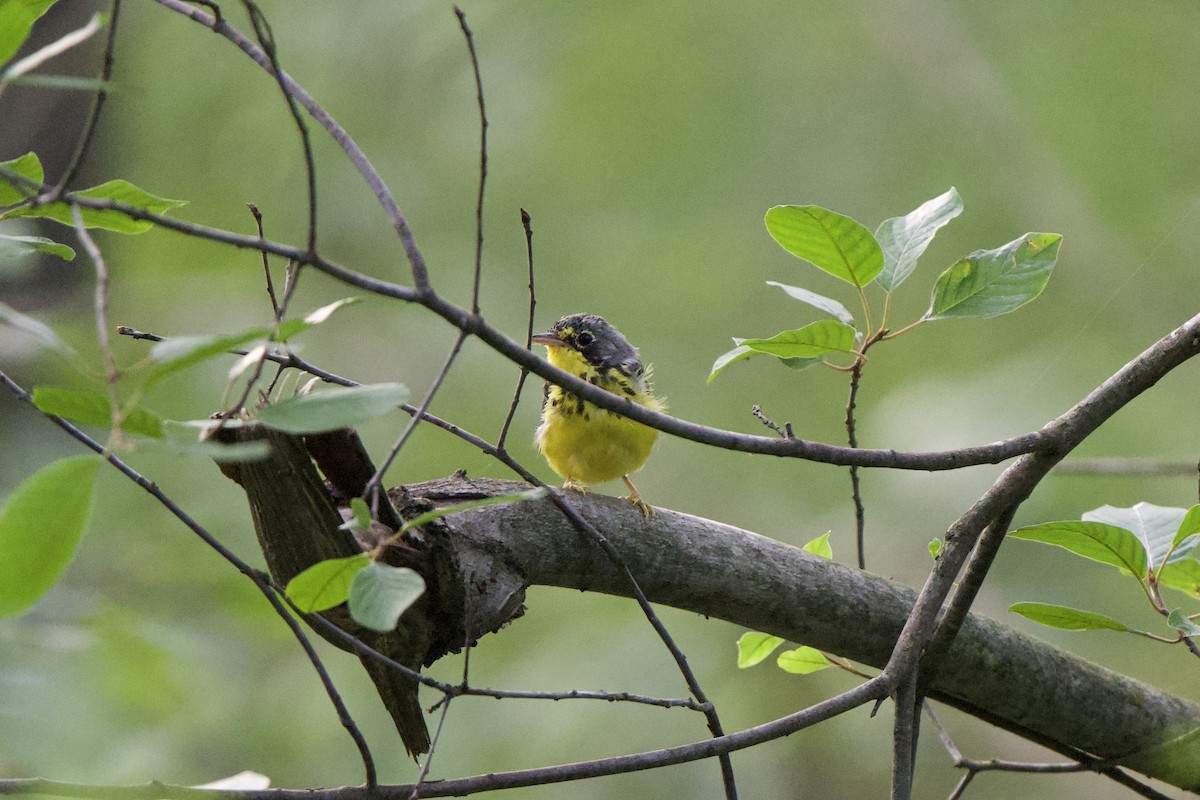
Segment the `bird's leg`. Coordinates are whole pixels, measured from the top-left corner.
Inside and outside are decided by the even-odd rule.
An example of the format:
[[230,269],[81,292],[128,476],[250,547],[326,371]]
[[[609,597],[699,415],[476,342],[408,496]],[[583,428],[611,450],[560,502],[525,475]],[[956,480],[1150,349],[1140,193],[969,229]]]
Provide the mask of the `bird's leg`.
[[635,486],[626,475],[621,478],[631,491],[630,495],[621,498],[636,507],[642,514],[645,518],[649,519],[654,513],[652,507],[643,500]]
[[584,485],[576,483],[568,477],[564,482],[562,486],[563,489],[577,492],[581,494],[586,494],[590,490]]

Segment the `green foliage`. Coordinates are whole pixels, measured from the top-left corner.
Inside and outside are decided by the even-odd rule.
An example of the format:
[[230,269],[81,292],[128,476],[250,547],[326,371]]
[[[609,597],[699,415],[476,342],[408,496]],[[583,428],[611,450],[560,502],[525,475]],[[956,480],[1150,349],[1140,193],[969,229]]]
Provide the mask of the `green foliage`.
[[957,317],[992,317],[1012,311],[1037,297],[1044,289],[1057,259],[1061,235],[1045,233],[1028,233],[1022,237],[994,250],[977,251],[961,259],[941,274],[935,285],[930,307],[925,316],[929,320]]
[[823,669],[831,665],[829,661],[820,651],[808,646],[803,646],[781,653],[777,660],[777,665],[785,671],[794,674],[809,674]]
[[[72,197],[116,201],[153,214],[162,214],[174,208],[185,205],[186,201],[173,200],[153,195],[124,180],[113,180],[91,188],[71,193]],[[100,228],[123,233],[142,233],[151,229],[154,223],[144,220],[136,220],[118,210],[80,208],[80,214],[86,228]],[[70,226],[75,224],[70,204],[59,201],[36,206],[22,205],[0,214],[0,219],[24,217],[45,218]],[[0,168],[37,185],[44,182],[44,172],[37,154],[30,152],[16,159],[0,163]],[[0,171],[0,207],[23,202],[36,191],[24,181],[13,178]]]
[[1013,538],[1037,541],[1062,547],[1077,555],[1117,567],[1128,573],[1139,577],[1144,576],[1147,567],[1146,552],[1140,541],[1129,530],[1099,522],[1072,520],[1046,523],[1021,528],[1008,533]]
[[918,260],[940,229],[963,211],[962,201],[955,188],[951,187],[947,192],[928,201],[903,217],[894,217],[882,222],[875,234],[884,256],[884,267],[876,280],[877,284],[887,292],[892,292],[906,280],[915,268]]
[[820,269],[859,288],[868,285],[884,268],[884,256],[879,244],[869,230],[853,219],[816,205],[785,205],[771,208],[764,217],[768,232],[778,244],[791,254],[808,261]]
[[[160,215],[174,208],[185,205],[186,201],[168,199],[153,195],[124,180],[111,180],[91,188],[70,193],[70,197],[115,201],[149,213]],[[152,221],[135,219],[118,210],[85,208],[80,206],[80,215],[86,228],[99,228],[121,233],[135,234],[149,231],[153,226]],[[61,201],[35,206],[21,206],[0,215],[2,219],[22,217],[47,218],[68,226],[74,226],[74,219],[70,204]]]
[[31,152],[12,160],[0,162],[0,188],[0,206],[7,206],[16,204],[25,200],[33,190],[24,184],[5,175],[3,171],[10,172],[39,186],[44,182],[44,172],[39,158],[35,153]]
[[832,559],[832,550],[830,542],[831,531],[826,533],[808,542],[803,546],[803,550],[826,559]]
[[1010,612],[1016,613],[1041,624],[1066,630],[1085,630],[1106,629],[1124,632],[1132,629],[1106,615],[1057,605],[1029,602],[1016,603],[1009,608]]
[[772,652],[782,644],[784,640],[780,637],[758,632],[746,632],[738,639],[737,646],[738,654],[737,667],[743,669],[757,665],[770,656]]
[[37,320],[16,310],[0,301],[0,323],[8,325],[32,337],[40,344],[65,355],[74,355],[75,351],[54,332],[52,328]]
[[9,61],[28,37],[33,25],[56,0],[0,0],[0,65]]
[[363,553],[348,557],[321,561],[304,570],[290,580],[285,589],[286,596],[304,613],[313,613],[329,609],[347,601],[354,577],[370,563],[370,555]]
[[[1180,636],[1194,637],[1200,630],[1180,609],[1167,609],[1156,587],[1163,586],[1185,592],[1194,597],[1200,595],[1200,562],[1191,557],[1200,538],[1200,506],[1184,509],[1139,503],[1131,508],[1104,506],[1084,514],[1082,520],[1045,523],[1014,530],[1009,536],[1063,547],[1076,555],[1113,566],[1137,580],[1153,608],[1167,619],[1167,625],[1177,632],[1176,638],[1164,641],[1178,641]],[[1103,614],[1040,603],[1018,603],[1009,609],[1041,624],[1074,630],[1109,629],[1162,639],[1158,636],[1131,628]]]
[[815,205],[782,205],[769,209],[764,220],[769,233],[785,250],[857,288],[865,326],[856,329],[854,317],[841,302],[798,287],[768,280],[791,297],[837,319],[818,322],[768,338],[733,338],[735,347],[716,359],[709,373],[709,382],[731,364],[762,354],[773,355],[788,367],[799,369],[821,363],[837,367],[827,357],[835,352],[852,354],[857,364],[864,363],[866,350],[879,341],[893,338],[923,322],[953,317],[989,317],[1013,311],[1041,294],[1056,263],[1061,235],[1033,232],[994,250],[979,250],[952,264],[936,281],[929,310],[919,319],[893,332],[887,321],[889,303],[884,304],[883,318],[873,325],[870,303],[863,289],[873,283],[889,296],[908,279],[939,230],[963,211],[962,201],[954,187],[905,215],[884,220],[874,235],[854,219]]
[[0,266],[24,255],[40,252],[68,261],[73,261],[76,254],[73,248],[44,237],[0,234]]
[[854,326],[854,317],[846,307],[837,301],[802,288],[788,285],[773,281],[766,281],[767,285],[779,288],[792,298],[809,305],[833,316],[847,325]]
[[[110,427],[113,421],[111,401],[107,393],[96,390],[71,390],[52,387],[40,386],[34,389],[33,396],[35,405],[43,412],[84,424],[100,427]],[[132,408],[121,416],[121,429],[131,433],[137,433],[154,438],[164,437],[162,419],[144,408]]]
[[357,622],[372,630],[386,632],[395,629],[401,615],[425,592],[426,586],[421,576],[411,569],[391,566],[377,561],[372,561],[354,575],[350,589],[348,602],[351,615]]
[[94,478],[99,462],[94,456],[81,456],[57,461],[37,471],[18,486],[0,511],[0,617],[18,614],[30,607],[57,581],[72,557],[75,547],[85,530],[90,511]]
[[392,411],[408,399],[408,391],[403,385],[391,382],[371,385],[331,388],[289,398],[262,408],[258,413],[258,420],[267,426],[293,434],[318,433],[357,425]]

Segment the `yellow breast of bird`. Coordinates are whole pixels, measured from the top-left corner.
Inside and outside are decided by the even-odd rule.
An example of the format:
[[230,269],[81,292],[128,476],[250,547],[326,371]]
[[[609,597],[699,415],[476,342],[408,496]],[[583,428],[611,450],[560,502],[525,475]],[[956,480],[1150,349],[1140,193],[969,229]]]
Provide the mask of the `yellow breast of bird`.
[[[657,438],[657,431],[642,424],[600,408],[550,383],[547,391],[542,422],[535,436],[537,447],[555,472],[567,480],[585,483],[601,483],[634,473],[644,465]],[[613,393],[654,410],[665,410],[665,401],[651,394],[644,379],[636,382],[613,368],[602,371],[587,363],[578,352],[564,348],[551,348],[549,354],[551,363]]]

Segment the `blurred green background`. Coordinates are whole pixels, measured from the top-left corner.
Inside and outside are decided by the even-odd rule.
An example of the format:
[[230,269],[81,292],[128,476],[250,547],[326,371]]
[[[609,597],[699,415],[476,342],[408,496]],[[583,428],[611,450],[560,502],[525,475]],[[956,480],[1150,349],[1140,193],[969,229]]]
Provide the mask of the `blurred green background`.
[[[941,233],[892,306],[897,324],[921,315],[936,275],[958,257],[1039,230],[1065,235],[1057,270],[1040,300],[1002,319],[934,323],[873,352],[859,401],[861,445],[923,451],[987,442],[1037,429],[1196,311],[1194,254],[1198,248],[1196,103],[1200,85],[1200,6],[1183,3],[676,2],[542,3],[462,2],[477,41],[491,126],[483,311],[489,322],[521,338],[528,306],[521,206],[533,215],[537,264],[537,326],[582,310],[603,314],[639,346],[674,414],[697,422],[763,434],[751,404],[806,438],[842,443],[846,376],[816,369],[799,374],[763,359],[736,365],[707,386],[708,369],[734,336],[768,336],[818,318],[764,281],[794,283],[858,306],[840,283],[783,252],[765,233],[761,215],[775,203],[818,203],[875,226],[956,185],[966,211]],[[289,787],[360,782],[359,762],[301,651],[255,590],[129,481],[103,471],[91,530],[63,581],[25,617],[0,621],[0,774],[91,781],[200,783],[252,768]],[[466,47],[448,2],[265,2],[285,68],[352,133],[391,186],[429,261],[435,288],[458,302],[469,302],[479,127]],[[252,234],[247,201],[263,210],[269,238],[304,244],[304,173],[297,134],[272,81],[224,40],[153,3],[127,3],[121,14],[115,82],[83,184],[122,176],[157,194],[190,201],[177,217]],[[472,683],[509,688],[623,690],[676,697],[686,692],[666,653],[632,602],[535,588],[525,617],[471,654]],[[835,558],[853,563],[853,511],[844,470],[713,450],[667,438],[637,481],[649,501],[800,544],[831,529]],[[615,755],[703,738],[699,716],[618,705],[465,700],[453,704],[431,774],[449,777]],[[270,321],[258,257],[160,231],[137,237],[97,236],[113,271],[111,322],[167,335],[233,331]],[[1181,650],[1105,633],[1068,634],[1034,626],[1004,611],[1020,599],[1083,606],[1147,628],[1161,624],[1114,571],[1029,542],[1005,547],[976,609],[1160,688],[1199,700],[1193,659]],[[865,708],[803,733],[734,756],[744,797],[884,797],[890,765],[890,713],[871,720]],[[371,298],[302,339],[305,358],[362,382],[400,380],[421,397],[454,339],[449,326],[419,309]],[[1000,465],[941,474],[866,472],[869,569],[917,587],[930,567],[926,546],[999,475]],[[846,674],[789,677],[769,664],[739,673],[735,666],[735,626],[662,610],[731,731],[772,719],[853,685]],[[384,215],[335,146],[314,127],[322,254],[386,280],[408,281],[407,264]],[[1195,366],[1185,365],[1088,440],[1080,453],[1194,461]],[[0,299],[49,322],[101,369],[91,317],[91,266],[77,262],[4,266]],[[236,552],[260,564],[242,494],[211,465],[136,449],[127,457]],[[87,94],[12,87],[0,101],[0,160],[36,148],[56,178],[89,102]],[[1195,479],[1050,477],[1020,511],[1017,524],[1072,517],[1101,504],[1193,505]],[[473,340],[433,406],[436,413],[493,439],[506,412],[517,370]],[[716,763],[513,793],[528,798],[720,797]],[[0,496],[38,467],[79,447],[10,397],[0,395]],[[393,484],[467,472],[508,478],[502,468],[443,432],[422,427],[388,476]],[[330,649],[328,664],[374,746],[387,782],[416,777],[358,664]],[[981,776],[968,797],[1123,798],[1128,793],[1099,776]],[[227,361],[170,379],[145,404],[171,419],[200,419],[220,406]],[[86,383],[10,330],[0,332],[0,366],[25,385]],[[968,757],[1060,759],[946,709],[940,716]],[[921,744],[917,796],[944,797],[959,778],[929,727]],[[528,440],[536,424],[540,386],[529,383],[517,418],[513,454],[551,480]],[[73,1],[53,10],[35,33],[41,43],[83,23],[99,3]],[[303,311],[354,293],[315,273],[304,276],[295,308]],[[45,70],[96,75],[101,48],[95,41]],[[370,448],[382,454],[407,420],[397,415],[363,427]],[[115,342],[123,366],[143,358],[144,343]],[[454,681],[462,661],[447,658],[432,673]],[[225,12],[245,32],[245,15],[231,2]]]

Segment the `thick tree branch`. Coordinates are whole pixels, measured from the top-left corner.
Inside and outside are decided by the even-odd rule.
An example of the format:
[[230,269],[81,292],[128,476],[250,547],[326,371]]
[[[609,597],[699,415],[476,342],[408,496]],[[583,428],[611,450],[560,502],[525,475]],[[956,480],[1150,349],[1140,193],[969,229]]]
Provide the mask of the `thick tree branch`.
[[[570,500],[584,516],[600,525],[624,556],[650,600],[784,637],[876,667],[884,667],[914,603],[916,593],[878,577],[812,556],[794,547],[712,521],[663,510],[647,523],[610,497],[570,495]],[[1200,707],[1078,658],[993,621],[974,615],[967,617],[928,691],[931,696],[1043,744],[1069,751],[1081,751],[1184,788],[1200,789]],[[512,580],[627,596],[628,585],[599,551],[585,546],[547,500],[481,509],[447,518],[446,540],[462,569],[485,576],[498,569]],[[452,481],[409,487],[411,494],[444,502],[513,491],[515,485],[504,481]]]

